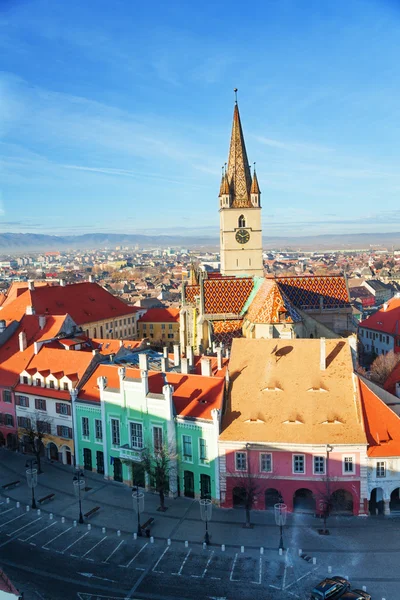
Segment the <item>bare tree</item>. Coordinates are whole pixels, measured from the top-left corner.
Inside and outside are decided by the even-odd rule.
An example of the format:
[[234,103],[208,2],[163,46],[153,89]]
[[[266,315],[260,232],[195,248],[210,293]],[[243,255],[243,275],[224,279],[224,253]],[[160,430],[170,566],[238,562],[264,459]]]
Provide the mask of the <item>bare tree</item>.
[[169,481],[171,474],[171,461],[172,457],[168,447],[162,446],[159,450],[151,452],[147,449],[143,451],[142,458],[142,462],[144,469],[154,483],[156,491],[158,492],[160,500],[160,505],[159,510],[163,511],[167,510],[165,506],[165,496],[169,490]]
[[240,494],[239,500],[245,509],[245,527],[251,528],[251,511],[254,505],[254,504],[260,493],[260,489],[259,480],[251,473],[250,468],[249,461],[247,461],[247,471],[227,473],[233,479],[235,488],[238,488],[238,494]]
[[41,414],[35,413],[27,417],[21,417],[25,420],[22,429],[24,437],[28,438],[30,448],[36,458],[38,467],[38,474],[42,474],[41,463],[41,459],[44,449],[44,445],[43,441],[51,431],[51,419]]
[[374,361],[371,366],[370,375],[370,379],[380,385],[384,384],[390,374],[399,362],[400,360],[400,354],[396,354],[392,351],[389,351],[386,355],[380,354]]

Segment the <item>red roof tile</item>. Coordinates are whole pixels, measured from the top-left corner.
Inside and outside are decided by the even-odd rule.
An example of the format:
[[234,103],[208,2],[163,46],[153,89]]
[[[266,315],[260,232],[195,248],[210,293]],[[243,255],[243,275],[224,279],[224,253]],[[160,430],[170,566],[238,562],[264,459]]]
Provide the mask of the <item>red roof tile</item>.
[[15,392],[19,394],[27,394],[36,396],[41,397],[45,397],[59,399],[67,401],[70,401],[70,392],[68,391],[52,389],[53,388],[44,388],[42,387],[23,384],[18,384],[15,388]]
[[61,372],[61,371],[67,376],[76,374],[80,380],[88,368],[93,359],[92,353],[72,350],[58,349],[42,347],[37,355],[33,357],[29,364],[29,369],[35,369],[40,372],[48,370],[47,374]]
[[301,317],[294,308],[281,290],[276,280],[269,279],[265,279],[254,297],[246,314],[246,319],[253,323],[264,324],[287,322],[290,323],[301,321]]
[[253,288],[253,278],[221,278],[219,279],[204,280],[204,310],[205,314],[240,314]]
[[387,333],[400,333],[399,327],[400,313],[400,298],[393,298],[387,302],[387,308],[382,308],[366,319],[359,323],[359,327],[361,327]]
[[400,456],[400,418],[382,401],[375,395],[365,383],[359,380],[360,390],[364,419],[365,429],[369,446],[368,449],[368,456],[373,457],[379,457]]
[[175,308],[153,308],[148,310],[147,310],[145,314],[138,319],[138,323],[179,323],[179,309]]

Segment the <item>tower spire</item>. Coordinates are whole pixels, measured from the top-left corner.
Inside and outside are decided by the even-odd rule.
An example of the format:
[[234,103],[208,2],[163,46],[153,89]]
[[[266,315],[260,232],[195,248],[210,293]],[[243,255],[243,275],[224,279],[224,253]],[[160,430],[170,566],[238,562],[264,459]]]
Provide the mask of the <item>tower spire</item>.
[[232,208],[251,207],[250,195],[251,185],[251,176],[244,139],[237,101],[237,88],[235,88],[235,101],[232,130],[228,163],[227,176],[232,198]]

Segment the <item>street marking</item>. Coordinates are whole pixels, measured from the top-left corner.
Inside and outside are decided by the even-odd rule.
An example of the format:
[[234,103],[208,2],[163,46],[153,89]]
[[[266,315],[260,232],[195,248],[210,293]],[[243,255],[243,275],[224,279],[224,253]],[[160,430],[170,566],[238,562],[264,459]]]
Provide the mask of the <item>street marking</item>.
[[30,542],[30,545],[35,546],[36,546],[36,543]]
[[[51,527],[57,523],[57,521],[55,521],[49,525],[26,538],[19,538],[19,541],[21,541],[25,542],[29,540],[43,532],[47,529]],[[35,544],[31,542],[31,545],[37,545]]]
[[4,523],[0,526],[0,530],[3,526],[7,525],[7,524],[19,519],[23,517],[24,515],[25,517],[25,513],[24,513],[20,515],[19,516]]
[[170,546],[167,546],[166,548],[161,555],[154,566],[152,570],[154,572],[164,573],[162,572],[164,571],[160,571],[156,570],[156,568],[168,550],[169,550]]
[[90,552],[94,549],[106,539],[107,539],[107,536],[105,536],[84,554],[83,553],[82,558],[86,557]]
[[204,578],[207,572],[209,566],[212,560],[214,553],[214,551],[212,551],[209,560],[207,562],[206,566],[201,577]]
[[232,567],[230,575],[230,581],[238,581],[238,580],[233,578],[233,574],[237,559],[238,555],[238,553],[236,553],[235,556]]
[[11,507],[13,508],[10,508],[6,510],[1,512],[0,515],[6,514],[7,513],[13,510],[15,510],[16,507]]
[[42,517],[39,517],[33,521],[23,526],[16,530],[11,533],[7,533],[7,536],[11,536],[24,529],[27,527],[31,526],[34,523],[42,519]]
[[221,578],[219,577],[210,577],[210,579],[215,580],[221,580]]
[[148,543],[147,543],[142,546],[142,547],[129,562],[125,565],[118,565],[125,568],[128,568],[131,564],[142,551],[147,547]]
[[113,555],[125,541],[126,540],[122,540],[117,546],[111,553],[105,561],[101,561],[106,564]]
[[58,538],[66,533],[73,528],[72,527],[72,526],[66,530],[62,532],[49,541],[44,545],[43,544],[42,548],[48,550],[50,549],[48,547],[46,547]]
[[316,568],[311,570],[303,575],[287,586],[283,588],[281,588],[286,590],[288,589],[300,581],[304,578],[311,574],[319,568],[320,567],[316,567]]
[[257,584],[261,584],[262,576],[262,557],[260,557],[259,560],[259,577],[258,581],[252,581],[252,583]]
[[183,568],[188,558],[191,553],[191,548],[186,555],[184,559],[178,572],[179,573],[171,573],[172,575],[176,575],[181,576]]
[[136,570],[143,571],[145,571],[145,568],[137,567],[136,566]]
[[63,553],[64,553],[70,548],[83,538],[91,532],[88,531],[74,541],[68,546],[61,551],[58,552]]

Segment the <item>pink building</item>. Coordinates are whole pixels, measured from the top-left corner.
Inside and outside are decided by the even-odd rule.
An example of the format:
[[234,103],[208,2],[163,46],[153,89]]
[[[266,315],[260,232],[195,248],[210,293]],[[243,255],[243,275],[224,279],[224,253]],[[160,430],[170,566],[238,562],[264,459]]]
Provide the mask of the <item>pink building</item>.
[[333,512],[341,513],[366,514],[368,494],[366,484],[367,440],[363,423],[358,381],[353,372],[351,350],[347,342],[340,340],[281,339],[255,340],[238,339],[233,342],[229,371],[231,384],[219,442],[220,466],[221,505],[225,507],[240,506],[250,488],[254,497],[254,509],[270,509],[277,501],[284,501],[289,511],[300,510],[321,514],[328,502]]

